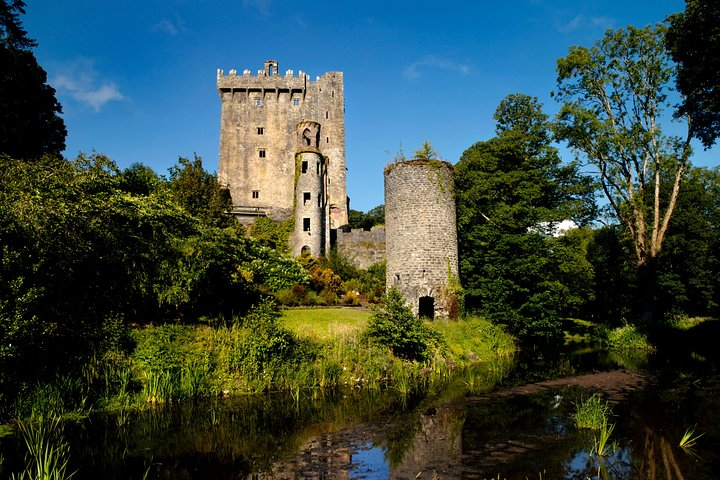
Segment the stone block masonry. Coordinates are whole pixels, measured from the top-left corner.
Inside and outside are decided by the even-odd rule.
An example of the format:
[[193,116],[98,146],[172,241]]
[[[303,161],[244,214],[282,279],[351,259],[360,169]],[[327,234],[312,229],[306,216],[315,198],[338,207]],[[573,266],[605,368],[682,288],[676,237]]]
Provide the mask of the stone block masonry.
[[454,312],[450,293],[458,277],[458,255],[453,166],[447,162],[436,160],[411,160],[388,165],[385,169],[385,216],[387,265],[386,284],[388,288],[393,286],[400,290],[414,314],[431,318],[451,316]]
[[336,246],[339,254],[348,260],[357,268],[366,269],[373,265],[381,262],[385,260],[386,245],[385,232],[385,226],[374,226],[371,230],[357,229],[341,229],[337,231]]

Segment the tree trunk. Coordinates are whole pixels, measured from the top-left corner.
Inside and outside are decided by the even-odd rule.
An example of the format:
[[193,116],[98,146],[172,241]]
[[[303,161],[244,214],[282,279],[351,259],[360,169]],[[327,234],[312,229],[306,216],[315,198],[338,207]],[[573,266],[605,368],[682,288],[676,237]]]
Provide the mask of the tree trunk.
[[637,267],[639,320],[641,325],[646,326],[653,324],[657,324],[662,318],[663,312],[657,297],[657,277],[658,273],[656,257],[650,256],[645,259],[645,262]]

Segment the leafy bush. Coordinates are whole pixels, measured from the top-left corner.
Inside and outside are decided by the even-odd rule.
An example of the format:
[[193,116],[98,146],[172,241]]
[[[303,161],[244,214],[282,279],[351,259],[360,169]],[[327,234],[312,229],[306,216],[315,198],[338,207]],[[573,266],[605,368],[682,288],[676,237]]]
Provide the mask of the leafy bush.
[[264,299],[246,316],[242,320],[242,327],[248,329],[251,333],[247,339],[248,343],[242,346],[244,351],[242,365],[245,372],[256,373],[262,372],[268,366],[272,364],[281,364],[293,360],[293,349],[295,345],[295,340],[291,333],[280,324],[279,320],[280,314],[275,310],[272,300]]
[[442,335],[430,328],[422,319],[415,317],[410,309],[405,304],[402,294],[396,288],[391,288],[384,297],[382,303],[373,313],[368,323],[367,334],[369,339],[390,348],[396,356],[409,360],[427,360],[431,355],[434,349],[441,347],[444,343]]
[[623,326],[609,330],[601,329],[599,335],[601,335],[601,343],[605,344],[610,350],[627,351],[653,351],[654,347],[649,342],[646,335],[638,330],[634,325],[627,324]]

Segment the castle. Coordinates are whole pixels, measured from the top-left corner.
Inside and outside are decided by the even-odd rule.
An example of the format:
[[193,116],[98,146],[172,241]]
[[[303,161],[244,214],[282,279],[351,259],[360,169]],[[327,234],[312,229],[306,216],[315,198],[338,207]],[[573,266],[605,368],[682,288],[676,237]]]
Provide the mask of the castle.
[[266,216],[278,223],[295,218],[295,229],[290,242],[293,253],[307,252],[315,256],[322,256],[329,250],[331,231],[348,223],[349,202],[346,191],[346,170],[344,128],[344,97],[342,72],[329,72],[313,81],[302,70],[296,75],[289,69],[283,77],[278,74],[278,63],[270,59],[254,77],[247,69],[240,75],[233,69],[226,76],[218,69],[217,88],[221,98],[221,122],[218,179],[223,184],[228,185],[233,203],[233,214],[242,224],[251,225],[257,216]]
[[288,243],[294,255],[325,256],[333,246],[362,269],[387,258],[386,285],[398,287],[415,314],[432,318],[436,316],[446,317],[455,315],[450,285],[458,272],[457,238],[452,164],[435,160],[417,160],[392,164],[385,169],[386,226],[367,231],[348,229],[349,201],[346,190],[343,76],[341,72],[329,72],[312,81],[301,70],[297,76],[289,69],[284,76],[278,75],[278,62],[269,59],[255,76],[247,69],[240,75],[233,69],[226,76],[221,69],[217,73],[217,88],[221,98],[221,123],[218,180],[229,188],[233,204],[232,213],[242,224],[252,225],[257,217],[267,217],[277,222],[293,221],[293,231]]

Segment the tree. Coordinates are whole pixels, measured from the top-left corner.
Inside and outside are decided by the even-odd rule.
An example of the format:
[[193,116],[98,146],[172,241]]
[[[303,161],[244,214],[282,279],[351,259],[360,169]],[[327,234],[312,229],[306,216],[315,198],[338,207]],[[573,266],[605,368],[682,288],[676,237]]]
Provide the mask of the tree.
[[[558,331],[560,315],[569,314],[568,306],[582,303],[581,299],[573,298],[580,289],[574,289],[570,279],[573,268],[560,269],[561,258],[572,259],[575,255],[558,253],[566,247],[546,232],[562,220],[573,219],[582,225],[594,216],[593,187],[589,179],[580,175],[575,164],[563,165],[556,149],[550,145],[549,121],[536,98],[516,93],[507,97],[501,102],[494,116],[497,123],[497,136],[487,141],[479,142],[467,149],[456,166],[456,189],[461,280],[466,294],[466,307],[477,310],[508,326],[518,335],[552,335]],[[569,274],[562,278],[560,270]]]
[[15,158],[30,159],[38,158],[45,154],[59,155],[65,148],[66,128],[60,116],[62,109],[55,96],[55,90],[47,84],[47,74],[38,64],[34,54],[28,49],[36,45],[34,41],[28,38],[19,20],[19,14],[24,13],[24,3],[19,0],[8,1],[2,0],[0,4],[0,71],[0,152]]
[[678,66],[676,81],[677,89],[684,96],[677,112],[677,116],[688,116],[692,135],[703,143],[705,148],[711,147],[720,135],[720,4],[715,0],[686,0],[686,11],[667,17],[670,25],[666,35],[666,44]]
[[662,306],[662,310],[680,312],[691,315],[716,315],[718,306],[718,276],[720,244],[720,169],[691,168],[683,185],[683,193],[678,202],[677,210],[670,228],[666,245],[658,260],[658,301]]
[[[663,134],[660,122],[664,108],[668,106],[667,94],[673,71],[663,43],[665,28],[660,26],[639,29],[631,27],[609,32],[591,48],[572,46],[567,57],[558,60],[558,90],[554,94],[563,104],[557,119],[555,132],[558,139],[567,141],[570,147],[594,167],[604,193],[613,211],[627,229],[633,242],[636,265],[642,269],[657,258],[662,248],[681,188],[681,182],[688,168],[690,153],[690,131],[684,139]],[[664,182],[669,182],[669,188],[664,188]]]
[[24,14],[25,3],[21,0],[2,0],[0,3],[0,41],[3,45],[20,49],[28,49],[37,46],[36,42],[27,36],[27,32],[23,28],[19,18],[19,14]]
[[382,304],[375,309],[368,322],[367,331],[368,338],[391,349],[394,355],[404,359],[411,360],[424,361],[431,357],[435,349],[443,346],[444,340],[441,335],[427,326],[423,319],[415,316],[405,304],[403,296],[397,288],[391,287],[383,297]]
[[349,224],[351,228],[360,228],[368,230],[377,225],[383,225],[385,222],[385,216],[384,203],[371,209],[366,213],[354,210],[350,210],[349,215]]
[[189,212],[205,222],[217,226],[228,226],[237,224],[232,217],[227,214],[231,206],[229,190],[218,183],[217,176],[206,171],[203,167],[202,159],[196,155],[193,160],[181,157],[178,161],[179,165],[175,165],[169,169],[170,175],[170,187],[177,199]]
[[421,146],[414,152],[414,159],[431,160],[439,160],[439,155],[434,149],[429,141],[425,140]]
[[[129,169],[144,181],[128,183],[127,171],[122,174],[113,161],[99,153],[69,161],[48,156],[29,162],[0,155],[0,392],[5,382],[27,376],[25,380],[60,368],[77,367],[74,359],[101,352],[112,327],[127,322],[195,321],[202,316],[227,318],[245,311],[262,292],[274,292],[308,280],[308,275],[294,259],[262,246],[234,228],[217,228],[212,217],[207,221],[187,210],[165,185],[154,185],[160,180],[142,165]],[[46,363],[48,358],[66,358],[62,364]]]

